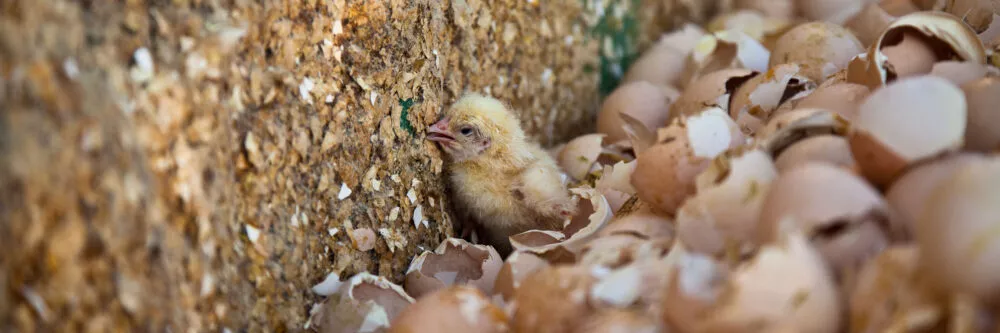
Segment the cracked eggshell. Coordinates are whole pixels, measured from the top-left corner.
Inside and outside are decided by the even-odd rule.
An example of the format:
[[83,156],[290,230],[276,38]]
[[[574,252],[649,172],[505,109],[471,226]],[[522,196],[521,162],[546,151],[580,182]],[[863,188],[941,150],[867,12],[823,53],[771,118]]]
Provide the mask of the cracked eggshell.
[[959,88],[947,80],[932,75],[901,79],[873,92],[860,107],[849,138],[852,153],[863,175],[878,187],[888,186],[908,165],[961,148],[966,128],[966,103],[964,95]]
[[573,332],[576,326],[580,323],[581,319],[591,316],[595,309],[591,306],[588,297],[589,290],[597,280],[590,268],[581,266],[560,265],[545,268],[529,275],[514,293],[514,308],[511,323],[513,332]]
[[[713,33],[730,30],[734,30],[739,31],[759,42],[765,43],[766,39],[783,31],[786,27],[790,25],[790,20],[786,18],[780,18],[772,16],[766,16],[759,11],[748,9],[740,9],[735,11],[721,14],[716,16],[706,25],[709,32]],[[776,2],[772,0],[768,2]]]
[[353,276],[341,285],[338,293],[328,297],[323,306],[323,311],[317,313],[318,317],[313,320],[317,325],[319,331],[324,333],[355,332],[377,332],[390,326],[391,322],[409,305],[414,303],[414,299],[405,293],[401,287],[392,283],[388,279],[365,272]]
[[694,254],[687,254],[679,260],[664,303],[664,317],[671,326],[686,332],[776,332],[780,331],[830,333],[839,332],[841,315],[839,294],[823,260],[803,235],[797,232],[791,232],[781,237],[777,242],[763,247],[748,260],[731,269],[717,263],[710,258]]
[[574,332],[587,333],[654,333],[665,332],[656,319],[645,313],[636,310],[618,309],[606,309],[586,318],[582,318],[582,322]]
[[894,211],[898,222],[911,235],[918,218],[924,214],[928,199],[941,182],[960,168],[966,165],[979,162],[985,158],[981,155],[970,153],[961,153],[953,156],[949,156],[944,158],[919,165],[907,171],[889,187],[885,194],[885,199]]
[[512,247],[516,250],[529,252],[540,256],[553,263],[567,261],[573,261],[587,243],[613,216],[609,202],[600,192],[592,188],[573,188],[569,190],[573,195],[586,200],[578,200],[578,206],[577,215],[566,221],[562,231],[540,230],[530,230],[510,237]]
[[886,28],[875,42],[870,45],[865,56],[852,61],[848,69],[848,81],[865,85],[873,89],[895,80],[900,77],[911,76],[930,73],[935,62],[949,60],[967,61],[975,63],[985,63],[986,59],[984,46],[974,31],[958,18],[947,13],[926,11],[909,14],[896,19]]
[[851,331],[866,333],[885,332],[894,328],[907,332],[918,332],[931,331],[942,315],[927,287],[925,279],[917,271],[919,255],[918,250],[914,244],[890,247],[868,262],[861,268],[848,292],[848,305]]
[[782,151],[775,160],[775,165],[779,173],[783,173],[800,166],[809,163],[825,163],[834,166],[839,167],[852,172],[856,169],[856,163],[851,153],[847,139],[841,136],[831,135],[817,135],[795,142]]
[[564,171],[571,177],[578,180],[585,179],[598,159],[603,149],[602,144],[606,135],[604,134],[589,134],[575,138],[567,143],[558,156],[557,161]]
[[861,12],[865,4],[872,2],[868,0],[797,0],[797,6],[804,17],[810,20],[819,21],[823,21],[838,25],[842,25],[850,18]]
[[794,0],[734,0],[732,1],[734,8],[744,10],[752,10],[761,13],[768,18],[791,20],[796,18],[796,8]]
[[729,95],[745,82],[758,73],[747,69],[724,69],[703,76],[697,79],[685,89],[671,107],[671,120],[681,116],[690,116],[712,107],[717,107],[724,110],[728,110]]
[[724,69],[743,68],[758,72],[767,71],[767,62],[770,56],[770,51],[757,40],[738,30],[727,30],[713,33],[702,37],[688,56],[682,79],[685,89],[691,89],[694,82],[704,76]]
[[776,43],[775,50],[771,56],[768,67],[774,67],[781,64],[792,63],[799,64],[802,68],[800,74],[815,82],[823,82],[828,77],[846,67],[853,57],[864,51],[863,47],[850,31],[835,24],[824,22],[810,22],[796,26],[780,37]]
[[413,304],[409,306],[393,321],[388,333],[427,333],[502,332],[508,332],[507,316],[502,309],[495,305],[478,289],[467,286],[453,286],[433,292],[420,298]]
[[994,20],[994,12],[1000,13],[1000,6],[996,1],[982,0],[954,0],[947,1],[943,10],[948,13],[961,18],[977,34],[986,31]]
[[1000,298],[1000,253],[1000,191],[1000,157],[993,156],[985,160],[970,163],[959,168],[943,180],[929,198],[923,215],[918,218],[915,234],[916,242],[919,247],[923,274],[928,274],[941,290],[969,295],[986,304],[997,304]]
[[640,81],[648,82],[655,85],[675,87],[680,86],[680,81],[688,53],[694,48],[700,38],[706,34],[702,28],[693,24],[686,24],[681,28],[663,35],[656,44],[642,54],[629,68],[623,77],[622,84]]
[[882,33],[896,17],[890,14],[881,6],[879,2],[870,2],[856,14],[845,22],[843,26],[851,31],[866,48],[876,41]]
[[756,240],[761,244],[775,241],[781,237],[785,223],[796,223],[795,227],[803,231],[835,271],[839,273],[856,268],[885,248],[890,241],[902,238],[905,234],[903,228],[895,223],[893,213],[878,191],[862,179],[847,171],[827,164],[810,163],[781,174],[771,185],[762,207]]
[[623,216],[619,216],[614,219],[606,226],[598,232],[598,237],[620,234],[628,234],[647,239],[659,239],[663,238],[670,239],[674,234],[674,226],[670,219],[651,212],[637,212]]
[[997,151],[1000,147],[1000,131],[996,130],[1000,127],[1000,76],[991,76],[969,82],[961,86],[968,106],[967,119],[964,140],[964,146],[966,150],[984,152]]
[[784,102],[798,100],[809,94],[816,88],[816,84],[800,74],[800,66],[796,64],[782,64],[771,68],[764,73],[751,78],[732,93],[728,110],[730,115],[747,135],[752,135],[770,119],[772,113]]
[[821,109],[799,109],[789,112],[780,114],[772,118],[763,129],[757,133],[757,139],[765,150],[771,153],[772,157],[779,156],[787,148],[801,140],[818,135],[843,135],[849,132],[850,124],[843,117],[832,111]]
[[697,177],[697,194],[687,200],[677,213],[677,227],[678,239],[692,251],[715,256],[725,255],[727,251],[735,251],[735,255],[746,253],[756,248],[752,244],[763,201],[771,183],[778,175],[770,156],[767,152],[757,149],[752,150],[728,152],[721,155],[714,160],[711,166]]
[[627,163],[623,162],[619,162],[613,165],[605,165],[601,175],[596,182],[595,187],[598,191],[602,193],[608,201],[612,212],[616,212],[637,192],[630,182],[631,175],[634,171],[636,163],[634,160]]
[[942,61],[934,64],[930,74],[936,76],[944,78],[959,86],[963,85],[966,83],[980,79],[990,74],[997,74],[997,69],[993,67],[984,64],[964,61]]
[[680,118],[663,130],[657,144],[638,156],[635,169],[631,178],[632,185],[636,188],[639,198],[649,204],[660,213],[672,216],[687,197],[695,192],[695,177],[710,165],[712,159],[728,149],[742,145],[745,141],[742,133],[726,112],[719,108],[712,108],[693,116]]
[[539,256],[527,252],[515,251],[507,258],[499,272],[496,280],[495,291],[502,296],[504,300],[510,301],[513,297],[515,292],[520,286],[521,282],[528,276],[533,273],[544,268],[549,267],[549,263]]
[[870,93],[870,89],[864,85],[849,83],[839,83],[829,85],[821,86],[802,98],[785,102],[780,108],[771,115],[775,116],[798,109],[825,109],[835,112],[848,121],[852,120],[856,116],[858,108]]
[[439,289],[456,284],[474,286],[484,293],[489,294],[493,292],[495,280],[503,261],[495,249],[486,245],[476,245],[459,238],[448,238],[438,246],[435,252],[425,252],[413,259],[406,274],[404,285],[407,292],[414,297],[418,298]]
[[671,114],[671,103],[677,99],[679,94],[672,88],[656,85],[643,81],[635,81],[620,86],[604,99],[597,119],[597,132],[607,135],[606,142],[617,142],[628,138],[627,134],[623,128],[624,123],[619,114],[624,113],[638,120],[651,131],[666,124]]

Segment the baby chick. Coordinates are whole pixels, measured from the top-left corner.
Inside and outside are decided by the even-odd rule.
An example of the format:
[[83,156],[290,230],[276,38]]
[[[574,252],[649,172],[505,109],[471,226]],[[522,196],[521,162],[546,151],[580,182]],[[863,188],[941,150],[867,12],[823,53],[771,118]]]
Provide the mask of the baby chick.
[[576,203],[563,183],[559,168],[553,158],[537,144],[528,141],[516,117],[499,100],[475,94],[469,94],[462,97],[447,110],[443,118],[428,129],[428,139],[436,142],[447,155],[453,201],[457,203],[459,215],[474,222],[482,237],[504,257],[513,250],[507,237],[531,229],[561,230],[563,220],[576,212]]

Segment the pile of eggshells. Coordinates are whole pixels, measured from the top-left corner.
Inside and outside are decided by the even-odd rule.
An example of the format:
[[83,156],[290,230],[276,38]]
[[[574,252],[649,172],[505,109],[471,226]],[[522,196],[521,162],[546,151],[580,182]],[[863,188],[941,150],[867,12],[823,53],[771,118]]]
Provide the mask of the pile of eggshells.
[[313,289],[331,296],[314,310],[309,323],[324,332],[799,332],[1000,332],[1000,72],[995,52],[1000,48],[1000,3],[981,1],[735,1],[735,9],[713,19],[705,28],[690,25],[666,34],[628,70],[621,85],[604,100],[595,133],[577,138],[550,151],[570,178],[571,192],[580,199],[580,214],[566,221],[564,230],[533,230],[510,237],[515,252],[503,260],[492,248],[452,238],[414,259],[402,287],[366,272],[341,282],[334,276]]

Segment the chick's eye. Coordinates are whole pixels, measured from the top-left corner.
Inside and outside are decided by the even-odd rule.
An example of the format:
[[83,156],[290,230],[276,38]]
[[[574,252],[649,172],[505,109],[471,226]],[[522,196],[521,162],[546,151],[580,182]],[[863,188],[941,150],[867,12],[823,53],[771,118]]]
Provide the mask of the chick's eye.
[[468,127],[464,127],[460,129],[460,133],[463,135],[468,136],[472,134],[472,129]]

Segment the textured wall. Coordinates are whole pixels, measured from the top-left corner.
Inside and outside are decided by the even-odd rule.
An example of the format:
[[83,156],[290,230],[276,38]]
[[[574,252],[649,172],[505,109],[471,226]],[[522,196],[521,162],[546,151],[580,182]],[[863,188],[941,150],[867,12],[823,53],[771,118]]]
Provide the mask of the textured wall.
[[308,290],[332,271],[345,277],[366,270],[400,281],[412,255],[434,247],[452,231],[438,150],[423,140],[424,128],[464,90],[491,94],[514,105],[529,133],[546,145],[590,130],[599,101],[599,83],[612,87],[636,49],[636,32],[655,28],[627,17],[636,1],[523,1],[437,0],[252,2],[248,1],[51,1],[11,0],[0,5],[0,240],[0,331],[220,331],[301,331],[311,305],[320,299]]

